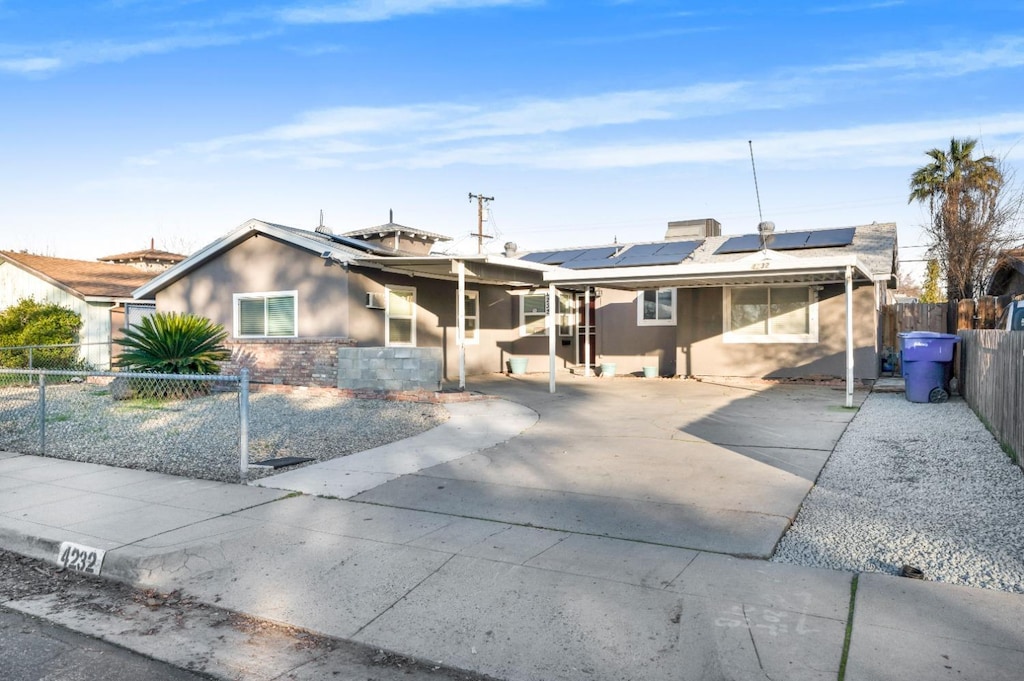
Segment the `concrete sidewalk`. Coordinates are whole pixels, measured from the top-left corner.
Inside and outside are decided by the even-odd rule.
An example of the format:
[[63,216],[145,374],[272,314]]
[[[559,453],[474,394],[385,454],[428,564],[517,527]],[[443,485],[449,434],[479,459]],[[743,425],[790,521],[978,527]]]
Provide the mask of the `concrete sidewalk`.
[[[0,546],[53,561],[62,540],[106,550],[103,576],[163,590],[178,589],[221,607],[505,679],[837,679],[851,610],[852,574],[770,563],[694,549],[497,520],[484,510],[476,515],[395,507],[364,498],[359,488],[415,467],[474,457],[532,426],[538,414],[507,400],[452,405],[452,421],[390,450],[387,465],[367,461],[337,471],[333,497],[358,495],[351,500],[292,494],[283,474],[260,482],[285,488],[240,486],[0,452]],[[861,575],[856,592],[846,679],[1018,679],[1024,664],[1024,601],[1019,596],[878,575]],[[6,602],[7,606],[46,615],[40,604]],[[445,477],[434,477],[435,488],[450,484]]]

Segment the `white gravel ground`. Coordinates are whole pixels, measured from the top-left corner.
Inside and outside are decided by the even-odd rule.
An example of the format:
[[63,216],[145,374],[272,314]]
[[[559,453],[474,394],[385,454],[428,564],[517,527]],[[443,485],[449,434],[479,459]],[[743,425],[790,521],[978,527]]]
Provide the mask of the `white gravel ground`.
[[[46,388],[46,456],[198,478],[237,483],[240,479],[238,394],[222,393],[178,401],[138,400],[114,401],[106,387],[88,384],[62,384]],[[407,438],[446,422],[450,414],[441,404],[343,398],[297,391],[289,394],[257,393],[250,394],[249,461],[290,456],[310,457],[321,462]],[[0,390],[0,450],[39,453],[38,393],[37,389],[8,387]],[[271,469],[249,469],[249,480],[276,472]]]
[[902,394],[873,393],[869,396],[842,437],[790,529],[777,546],[773,561],[842,570],[899,574],[904,564],[922,569],[925,579],[1024,594],[1024,476],[965,402],[957,397],[944,404],[909,403]]

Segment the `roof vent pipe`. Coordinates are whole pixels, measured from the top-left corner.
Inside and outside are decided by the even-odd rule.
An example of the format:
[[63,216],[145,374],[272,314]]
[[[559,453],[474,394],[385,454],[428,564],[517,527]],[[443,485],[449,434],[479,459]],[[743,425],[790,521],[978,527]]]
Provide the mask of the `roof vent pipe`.
[[516,242],[506,242],[504,245],[504,256],[509,258],[514,256],[517,252],[518,248]]

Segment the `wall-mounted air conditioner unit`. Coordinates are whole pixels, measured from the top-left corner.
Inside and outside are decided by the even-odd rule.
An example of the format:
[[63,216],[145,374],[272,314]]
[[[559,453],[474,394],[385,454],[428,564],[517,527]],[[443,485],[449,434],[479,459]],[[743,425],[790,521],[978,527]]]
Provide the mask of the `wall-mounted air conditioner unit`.
[[373,309],[385,309],[383,292],[366,292],[366,307]]

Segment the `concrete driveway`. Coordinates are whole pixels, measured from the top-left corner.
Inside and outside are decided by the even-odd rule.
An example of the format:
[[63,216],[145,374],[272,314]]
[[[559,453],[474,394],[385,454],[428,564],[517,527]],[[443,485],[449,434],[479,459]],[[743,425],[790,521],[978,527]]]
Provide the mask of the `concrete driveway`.
[[[468,387],[525,405],[539,414],[539,422],[506,443],[392,480],[354,497],[357,501],[580,534],[602,536],[750,557],[768,557],[796,514],[801,503],[855,411],[843,409],[843,390],[825,386],[715,383],[686,380],[623,378],[604,379],[561,376],[557,394],[549,394],[546,375],[519,377],[496,376],[473,380]],[[857,393],[854,402],[859,405],[867,393]]]

